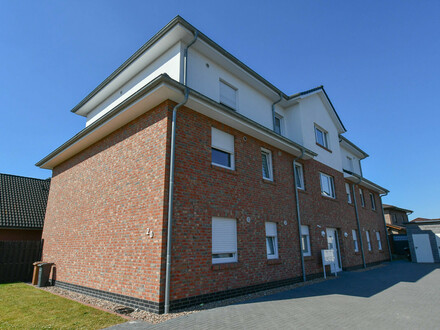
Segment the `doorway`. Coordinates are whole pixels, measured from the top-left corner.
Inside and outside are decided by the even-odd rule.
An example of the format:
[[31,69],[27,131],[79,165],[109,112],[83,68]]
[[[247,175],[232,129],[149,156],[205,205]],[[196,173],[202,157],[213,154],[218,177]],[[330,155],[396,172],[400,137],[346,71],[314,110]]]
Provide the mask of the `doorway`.
[[327,228],[326,231],[327,235],[328,249],[333,250],[335,257],[336,262],[333,264],[331,264],[331,272],[338,272],[342,271],[342,267],[340,253],[339,243],[337,229],[331,228]]

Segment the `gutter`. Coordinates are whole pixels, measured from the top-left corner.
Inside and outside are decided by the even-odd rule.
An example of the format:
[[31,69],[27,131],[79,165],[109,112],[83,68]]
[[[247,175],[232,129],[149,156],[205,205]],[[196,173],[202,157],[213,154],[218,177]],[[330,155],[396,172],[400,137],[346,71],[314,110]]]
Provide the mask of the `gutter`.
[[185,96],[184,100],[173,108],[171,135],[170,168],[169,195],[168,202],[167,237],[166,271],[165,280],[165,294],[164,313],[168,315],[170,304],[170,288],[171,266],[172,240],[173,209],[173,199],[174,179],[175,159],[176,137],[176,122],[177,110],[187,102],[190,90],[187,86],[187,74],[188,54],[188,50],[196,41],[198,37],[198,30],[195,30],[194,39],[187,46],[184,51],[184,76]]
[[297,220],[298,226],[299,248],[300,252],[301,262],[303,281],[306,282],[306,274],[304,262],[304,255],[302,245],[301,228],[301,224],[300,209],[299,200],[298,187],[296,177],[296,162],[297,160],[302,158],[304,154],[304,149],[301,149],[301,155],[294,159],[293,164],[293,170],[294,182],[296,205]]

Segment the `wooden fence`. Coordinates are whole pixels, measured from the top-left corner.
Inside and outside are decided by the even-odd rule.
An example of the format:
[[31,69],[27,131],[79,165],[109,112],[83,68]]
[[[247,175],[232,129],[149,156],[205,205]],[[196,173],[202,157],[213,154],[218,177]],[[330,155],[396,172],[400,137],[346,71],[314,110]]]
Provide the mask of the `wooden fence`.
[[41,260],[41,256],[43,244],[43,240],[39,241],[0,241],[0,283],[23,282],[29,282],[32,280],[33,266],[33,262]]

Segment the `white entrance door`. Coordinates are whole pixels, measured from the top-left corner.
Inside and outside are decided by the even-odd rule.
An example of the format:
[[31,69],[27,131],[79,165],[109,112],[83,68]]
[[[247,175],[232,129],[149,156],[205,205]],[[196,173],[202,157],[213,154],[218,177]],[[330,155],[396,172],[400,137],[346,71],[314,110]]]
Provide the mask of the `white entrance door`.
[[434,262],[433,257],[431,246],[428,234],[412,234],[414,246],[417,262],[420,263],[432,263]]
[[335,264],[331,264],[331,272],[338,272],[342,271],[341,261],[339,247],[338,239],[337,230],[333,228],[327,228],[326,231],[327,235],[328,249],[333,250],[333,252],[335,256]]

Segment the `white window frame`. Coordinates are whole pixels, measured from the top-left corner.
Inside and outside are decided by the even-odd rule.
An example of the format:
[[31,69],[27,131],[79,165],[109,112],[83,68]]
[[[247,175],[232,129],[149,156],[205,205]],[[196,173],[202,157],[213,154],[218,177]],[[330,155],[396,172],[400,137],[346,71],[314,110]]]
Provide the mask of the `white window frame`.
[[370,237],[369,231],[367,229],[366,234],[366,235],[368,250],[371,251],[372,251],[372,247]]
[[[301,247],[303,252],[303,256],[310,256],[312,255],[311,250],[310,237],[309,226],[305,225],[301,225]],[[305,245],[304,243],[305,240]],[[306,247],[307,249],[304,248]]]
[[[279,259],[278,248],[277,225],[275,222],[274,222],[266,222],[265,224],[266,238],[266,246],[267,258],[270,259]],[[269,241],[272,241],[274,253],[275,254],[271,254],[270,251],[269,245]]]
[[[299,163],[295,162],[294,173],[294,177],[296,186],[298,189],[305,190],[304,176],[303,165]],[[299,180],[298,180],[296,175],[297,173],[297,169],[299,172]]]
[[352,234],[354,246],[354,252],[359,252],[359,245],[358,241],[357,232],[356,230],[352,230]]
[[[318,145],[327,149],[330,150],[329,145],[328,136],[328,132],[322,128],[315,124],[315,140]],[[319,142],[318,136],[318,132],[322,133],[324,145]]]
[[[219,103],[228,107],[234,110],[238,110],[238,88],[237,88],[231,84],[222,79],[219,79]],[[234,104],[231,104],[226,100],[223,98],[222,100],[222,94],[221,89],[222,91],[222,85],[223,85],[229,88],[235,92],[235,100]]]
[[370,199],[372,210],[376,210],[376,202],[374,196],[374,194],[370,193],[369,192],[370,198]]
[[[234,136],[230,134],[220,130],[214,127],[211,127],[211,164],[220,167],[233,170],[235,169],[235,140]],[[215,149],[221,151],[230,155],[230,160],[231,166],[229,167],[222,164],[215,163],[212,159],[212,149]],[[220,136],[224,134],[224,137],[228,136],[232,139],[232,143],[230,147],[225,147],[227,146],[223,145],[217,141],[214,141],[214,134],[216,130]]]
[[362,207],[365,207],[365,197],[363,191],[363,189],[361,188],[359,188],[359,192],[360,196],[361,204]]
[[[280,135],[284,135],[284,117],[277,113],[275,113],[274,117],[274,132],[280,134]],[[276,129],[276,124],[275,126],[276,119],[278,119],[280,123],[280,132],[277,132]]]
[[351,157],[348,156],[346,157],[348,161],[348,170],[352,172],[354,172],[354,165],[353,160],[355,160]]
[[[212,264],[227,263],[238,262],[237,249],[237,223],[236,219],[225,218],[219,217],[212,217],[212,231],[211,235],[212,239]],[[223,240],[221,236],[225,235],[225,231],[229,230],[231,232],[230,247],[226,247],[219,249],[215,246],[217,240]],[[232,254],[232,257],[224,257],[214,258],[214,255],[219,255],[222,254]],[[217,230],[221,230],[224,232],[217,233],[215,232],[216,228]],[[216,237],[220,236],[219,238]]]
[[350,184],[346,182],[345,185],[347,197],[347,202],[350,204],[352,204],[352,200],[351,193]]
[[263,158],[262,161],[262,173],[263,179],[271,181],[273,181],[273,168],[272,157],[272,153],[270,150],[263,148],[261,148],[261,155],[263,157],[261,158],[266,157],[268,170],[268,177],[265,177],[265,174],[263,168]]
[[378,250],[382,251],[380,250],[382,250],[382,245],[381,241],[380,232],[378,231],[376,231],[376,237],[378,244]]
[[[334,178],[331,176],[320,172],[320,177],[321,191],[321,195],[327,197],[335,199],[336,197],[334,182]],[[330,189],[330,195],[327,194],[323,188],[323,179],[324,177],[327,181],[328,179],[328,185]]]

